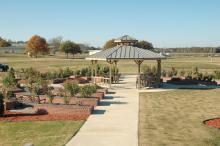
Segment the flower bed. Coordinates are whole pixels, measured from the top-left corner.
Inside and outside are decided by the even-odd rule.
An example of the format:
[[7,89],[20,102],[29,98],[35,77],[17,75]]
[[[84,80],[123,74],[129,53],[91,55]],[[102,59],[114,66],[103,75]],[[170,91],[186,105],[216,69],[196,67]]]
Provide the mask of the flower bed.
[[34,108],[36,111],[45,111],[49,114],[54,115],[70,115],[68,116],[75,115],[90,115],[92,113],[93,109],[93,107],[89,106],[85,106],[69,105],[60,105],[44,104],[38,104],[40,105],[35,105]]
[[205,124],[205,125],[213,127],[220,129],[220,118],[218,118],[214,119],[208,120],[204,122]]
[[199,85],[197,84],[206,85],[217,85],[217,82],[215,81],[202,80],[190,79],[185,78],[185,79],[180,78],[176,77],[177,78],[171,78],[171,80],[168,80],[167,83],[175,84],[182,85]]
[[41,105],[35,105],[33,109],[37,112],[33,113],[28,113],[14,112],[6,111],[3,117],[0,117],[0,121],[11,121],[15,122],[28,121],[42,121],[61,120],[86,120],[92,112],[93,111],[93,107],[89,106],[84,106],[66,105],[51,105],[45,104]]
[[[78,98],[74,97],[70,99],[70,103],[68,104],[77,105],[82,105],[87,106],[96,107],[98,103],[98,99],[96,98]],[[55,97],[53,101],[54,104],[64,104],[64,101],[62,97]]]

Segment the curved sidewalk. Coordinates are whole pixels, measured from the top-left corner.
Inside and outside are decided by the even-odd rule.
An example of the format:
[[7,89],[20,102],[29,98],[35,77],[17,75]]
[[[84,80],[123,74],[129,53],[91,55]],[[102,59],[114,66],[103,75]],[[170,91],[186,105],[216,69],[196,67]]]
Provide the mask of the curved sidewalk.
[[97,107],[94,113],[88,119],[77,134],[65,145],[68,146],[138,146],[138,115],[139,95],[137,90],[135,86],[136,76],[132,75],[127,75],[122,77],[122,81],[118,84],[114,84],[111,90],[110,89],[111,94],[106,95],[105,99],[101,101],[100,106]]

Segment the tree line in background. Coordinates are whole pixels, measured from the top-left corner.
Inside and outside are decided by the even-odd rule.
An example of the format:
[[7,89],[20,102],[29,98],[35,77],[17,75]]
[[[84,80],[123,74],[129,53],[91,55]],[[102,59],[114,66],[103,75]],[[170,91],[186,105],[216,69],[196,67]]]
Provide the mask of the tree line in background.
[[0,47],[7,47],[11,46],[11,43],[4,39],[0,37]]
[[161,49],[163,48],[157,48],[157,50],[159,50],[161,52],[177,53],[220,53],[220,47],[189,47],[187,48],[167,48]]
[[[69,40],[65,41],[63,39],[61,36],[55,37],[47,41],[46,40],[46,39],[40,36],[36,35],[34,35],[26,42],[22,41],[12,42],[14,41],[4,39],[0,37],[0,47],[9,47],[13,45],[11,44],[25,44],[25,48],[27,53],[32,57],[38,57],[38,54],[50,54],[50,53],[54,54],[59,51],[64,52],[66,55],[68,59],[70,54],[74,57],[75,54],[80,53],[88,53],[88,50],[98,50],[102,48],[90,47],[89,45],[83,44],[79,44]],[[141,40],[134,44],[135,47],[137,47],[149,50],[162,52],[177,53],[220,53],[220,47],[198,47],[178,48],[154,48],[152,44],[152,43],[149,42],[144,40]],[[116,46],[115,39],[109,39],[103,46],[103,50],[111,48]]]

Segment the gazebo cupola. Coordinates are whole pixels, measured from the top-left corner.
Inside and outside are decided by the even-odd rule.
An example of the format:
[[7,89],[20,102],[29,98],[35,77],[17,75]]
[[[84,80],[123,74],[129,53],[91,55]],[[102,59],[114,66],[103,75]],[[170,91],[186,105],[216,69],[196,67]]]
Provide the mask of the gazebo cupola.
[[133,45],[137,43],[139,41],[134,38],[129,36],[129,35],[125,35],[116,39],[115,40],[114,42],[118,45]]

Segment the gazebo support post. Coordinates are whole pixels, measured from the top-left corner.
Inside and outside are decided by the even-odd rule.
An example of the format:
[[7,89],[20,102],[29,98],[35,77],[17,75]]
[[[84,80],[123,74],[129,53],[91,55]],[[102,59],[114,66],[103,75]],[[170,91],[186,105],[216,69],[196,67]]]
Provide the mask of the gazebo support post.
[[95,77],[97,77],[97,66],[98,68],[97,63],[99,61],[96,60],[94,61],[95,65]]
[[[117,67],[118,60],[114,60],[114,64],[115,70]],[[115,71],[114,74],[114,78],[113,78],[115,83],[116,83],[116,79],[118,80],[118,76],[117,79],[116,76]]]
[[141,87],[141,80],[140,82],[141,78],[141,65],[143,62],[143,60],[134,60],[135,62],[138,66],[138,89],[142,88]]
[[161,81],[161,60],[157,60],[157,77],[156,82],[158,87],[160,87]]
[[107,60],[107,62],[108,62],[110,66],[109,67],[109,77],[110,75],[109,79],[110,78],[109,82],[109,86],[111,89],[112,79],[112,64],[115,62],[112,60]]
[[93,70],[94,72],[94,60],[91,60],[91,80],[94,84],[93,74],[94,76]]

